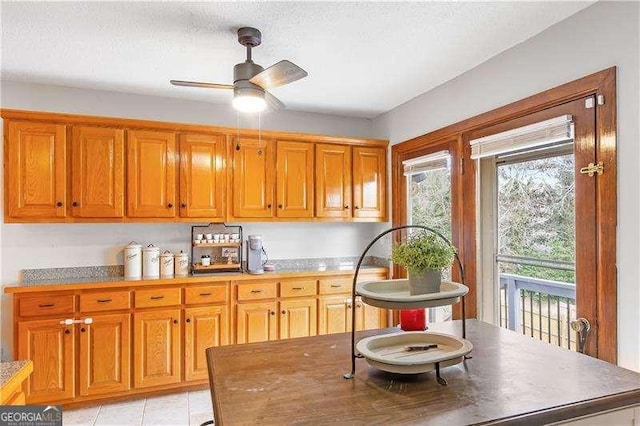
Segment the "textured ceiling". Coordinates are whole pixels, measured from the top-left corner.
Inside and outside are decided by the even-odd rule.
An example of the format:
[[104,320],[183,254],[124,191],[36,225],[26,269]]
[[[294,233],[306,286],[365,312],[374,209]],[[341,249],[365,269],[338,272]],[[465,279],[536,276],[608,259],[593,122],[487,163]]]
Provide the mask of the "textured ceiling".
[[232,97],[229,91],[172,87],[167,80],[176,79],[231,83],[233,65],[244,60],[245,49],[237,43],[235,31],[240,26],[255,26],[263,32],[263,44],[253,51],[253,60],[266,67],[282,59],[289,59],[308,71],[310,77],[272,91],[291,109],[373,118],[449,80],[575,13],[593,2],[419,2],[370,3],[284,2],[217,3],[213,2],[2,2],[0,11],[2,28],[1,79],[228,103]]

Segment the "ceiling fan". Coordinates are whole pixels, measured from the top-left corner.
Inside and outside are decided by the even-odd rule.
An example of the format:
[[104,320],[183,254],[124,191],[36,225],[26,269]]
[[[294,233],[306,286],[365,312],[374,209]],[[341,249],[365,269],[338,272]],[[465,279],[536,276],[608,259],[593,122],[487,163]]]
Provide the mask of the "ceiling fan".
[[283,60],[265,69],[252,61],[251,48],[261,45],[261,32],[255,28],[247,27],[238,28],[238,42],[247,48],[247,57],[245,61],[234,66],[234,84],[223,84],[174,80],[170,80],[171,85],[219,89],[233,89],[234,95],[232,104],[234,108],[242,112],[258,112],[264,110],[268,105],[271,110],[278,110],[286,107],[283,103],[266,90],[287,84],[305,77],[309,74],[298,66],[287,60]]

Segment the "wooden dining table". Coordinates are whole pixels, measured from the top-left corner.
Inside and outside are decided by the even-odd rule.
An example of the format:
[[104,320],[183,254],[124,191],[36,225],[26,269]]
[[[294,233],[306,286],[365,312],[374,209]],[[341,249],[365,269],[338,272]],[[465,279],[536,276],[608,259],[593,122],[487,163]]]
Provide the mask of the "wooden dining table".
[[[475,320],[467,320],[467,338],[474,346],[469,359],[459,364],[442,369],[441,373],[448,383],[445,387],[438,383],[434,372],[406,375],[387,373],[370,366],[365,359],[357,359],[354,379],[343,379],[343,374],[351,371],[351,334],[347,333],[211,348],[207,349],[215,421],[217,425],[256,424],[419,424],[442,425],[491,424],[545,424],[640,404],[640,374],[506,329]],[[461,336],[462,329],[460,321],[432,324],[431,330]],[[392,328],[357,333],[357,339],[376,334],[400,331]]]

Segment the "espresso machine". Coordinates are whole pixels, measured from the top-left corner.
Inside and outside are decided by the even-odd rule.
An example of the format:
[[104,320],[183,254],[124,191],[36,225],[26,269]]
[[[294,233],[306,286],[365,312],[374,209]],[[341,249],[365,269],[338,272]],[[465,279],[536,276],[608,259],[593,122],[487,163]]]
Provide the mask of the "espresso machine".
[[249,235],[247,242],[247,272],[251,274],[264,274],[262,255],[264,252],[266,256],[266,253],[263,248],[262,235]]

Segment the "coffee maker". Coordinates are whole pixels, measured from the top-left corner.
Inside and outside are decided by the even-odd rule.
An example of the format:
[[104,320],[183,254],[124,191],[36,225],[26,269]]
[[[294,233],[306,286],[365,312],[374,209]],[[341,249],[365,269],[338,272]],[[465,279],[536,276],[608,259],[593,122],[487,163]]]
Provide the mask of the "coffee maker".
[[262,274],[264,273],[262,257],[264,250],[262,242],[262,235],[249,235],[247,243],[247,272],[251,274]]

